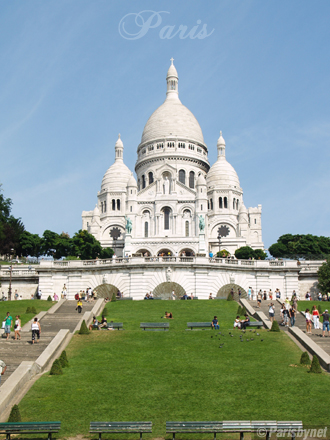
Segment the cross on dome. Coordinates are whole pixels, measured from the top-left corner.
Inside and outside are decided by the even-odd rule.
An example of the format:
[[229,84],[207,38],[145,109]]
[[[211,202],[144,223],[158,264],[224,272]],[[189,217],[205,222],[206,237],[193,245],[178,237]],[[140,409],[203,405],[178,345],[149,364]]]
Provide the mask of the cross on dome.
[[173,65],[174,58],[173,57],[169,60],[171,61],[171,65]]

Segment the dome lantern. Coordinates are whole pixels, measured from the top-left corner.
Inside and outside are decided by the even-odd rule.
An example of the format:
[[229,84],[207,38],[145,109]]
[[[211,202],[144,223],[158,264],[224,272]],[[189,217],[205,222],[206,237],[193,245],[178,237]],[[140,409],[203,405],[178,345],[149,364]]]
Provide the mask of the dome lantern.
[[124,150],[123,141],[122,143],[120,132],[118,135],[118,140],[116,141],[115,148],[115,161],[119,161],[117,160],[123,161],[123,148]]
[[217,142],[218,158],[222,158],[221,157],[225,158],[225,150],[226,144],[224,139],[222,135],[222,131],[220,131],[220,136]]
[[167,99],[178,99],[178,76],[177,71],[173,63],[174,59],[172,57],[171,59],[171,65],[168,70],[166,78],[167,84]]

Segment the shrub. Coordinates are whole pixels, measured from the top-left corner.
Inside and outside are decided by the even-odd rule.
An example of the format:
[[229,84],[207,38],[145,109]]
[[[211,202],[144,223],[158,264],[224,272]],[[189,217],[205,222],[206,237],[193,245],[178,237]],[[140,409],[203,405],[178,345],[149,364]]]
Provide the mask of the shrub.
[[269,331],[276,332],[280,332],[280,330],[278,322],[275,319],[272,324],[271,330]]
[[9,417],[8,422],[11,423],[16,423],[21,422],[21,417],[18,405],[15,404],[12,408]]
[[53,364],[50,371],[50,375],[62,375],[63,373],[60,361],[58,360],[60,359],[56,359],[53,363]]
[[116,295],[114,292],[111,299],[112,302],[115,302],[116,300]]
[[47,299],[47,301],[52,301],[52,299],[50,295],[49,295]]
[[244,306],[242,309],[242,314],[244,317],[247,313],[246,309]]
[[234,299],[232,295],[231,294],[230,292],[227,297],[227,301],[233,301]]
[[26,312],[26,314],[32,313],[31,308],[32,307],[27,307]]
[[102,313],[103,316],[108,316],[108,309],[106,308],[105,307]]
[[83,319],[79,332],[79,334],[84,335],[89,334],[89,331],[86,325],[85,319],[84,321]]
[[37,311],[35,307],[32,307],[31,310],[31,314],[32,312],[35,316],[37,313]]
[[313,355],[313,357],[310,370],[311,373],[320,373],[322,372],[319,361],[318,357],[315,355]]
[[302,353],[300,360],[300,364],[306,365],[310,365],[311,362],[309,356],[307,352],[306,351]]
[[69,363],[67,357],[65,349],[61,354],[59,360],[62,368],[64,368],[69,366]]
[[237,311],[237,315],[242,316],[243,314],[243,310],[241,306],[239,304]]

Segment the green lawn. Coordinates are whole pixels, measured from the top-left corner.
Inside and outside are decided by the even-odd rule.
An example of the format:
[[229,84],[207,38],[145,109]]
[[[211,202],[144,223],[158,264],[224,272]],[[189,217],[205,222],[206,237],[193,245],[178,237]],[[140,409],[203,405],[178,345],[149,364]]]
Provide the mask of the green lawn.
[[[107,319],[124,323],[125,331],[94,331],[88,336],[75,335],[67,349],[70,367],[64,370],[63,376],[51,376],[44,374],[33,386],[19,405],[23,421],[37,421],[58,420],[62,422],[61,437],[79,434],[88,435],[89,421],[153,421],[153,433],[145,438],[165,437],[165,422],[173,420],[301,420],[306,423],[323,425],[329,421],[330,388],[330,376],[325,373],[318,375],[309,374],[306,368],[294,366],[299,363],[301,352],[285,333],[272,333],[265,330],[258,331],[260,336],[248,330],[241,343],[239,336],[241,332],[232,328],[237,309],[237,302],[217,301],[122,301],[108,304],[109,314]],[[139,325],[141,321],[160,322],[165,310],[173,313],[174,319],[169,321],[171,329],[167,332],[140,331]],[[215,314],[219,317],[221,333],[218,341],[218,331],[206,330],[186,331],[186,322],[191,321],[210,321]],[[107,437],[116,438],[137,438],[139,435],[123,436],[115,434]],[[200,439],[201,435],[180,435],[179,438]]]
[[315,305],[318,307],[320,305],[323,313],[326,309],[330,310],[330,302],[326,301],[321,301],[315,300],[317,301],[298,301],[298,310],[300,311],[304,311],[304,313],[307,308],[311,311],[312,310],[314,305]]
[[11,301],[0,301],[0,320],[2,321],[5,317],[8,310],[15,321],[15,315],[20,315],[21,322],[22,326],[26,323],[33,318],[34,314],[33,313],[25,314],[27,308],[35,307],[37,313],[48,310],[51,306],[55,304],[53,301],[35,300],[15,300]]

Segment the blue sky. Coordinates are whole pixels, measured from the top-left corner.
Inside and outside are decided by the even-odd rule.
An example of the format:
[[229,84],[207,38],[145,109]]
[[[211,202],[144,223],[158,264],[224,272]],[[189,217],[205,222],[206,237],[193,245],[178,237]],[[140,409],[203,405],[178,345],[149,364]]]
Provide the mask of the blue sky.
[[[125,164],[133,170],[144,125],[151,114],[164,101],[166,89],[165,77],[172,55],[179,75],[180,99],[195,115],[202,128],[211,164],[216,160],[216,143],[221,129],[226,142],[226,156],[239,175],[246,207],[262,205],[263,240],[267,248],[283,233],[307,233],[329,236],[330,83],[329,79],[330,63],[330,1],[284,1],[179,1],[47,0],[0,2],[0,178],[5,196],[13,199],[13,214],[22,218],[27,230],[41,235],[45,229],[72,234],[81,228],[81,211],[94,208],[103,175],[114,159],[114,147],[119,131],[123,139]],[[149,28],[142,25],[142,17],[147,23],[153,13]],[[188,26],[185,34],[178,33],[180,26]],[[205,38],[180,38],[186,35],[203,37],[203,25]]]

